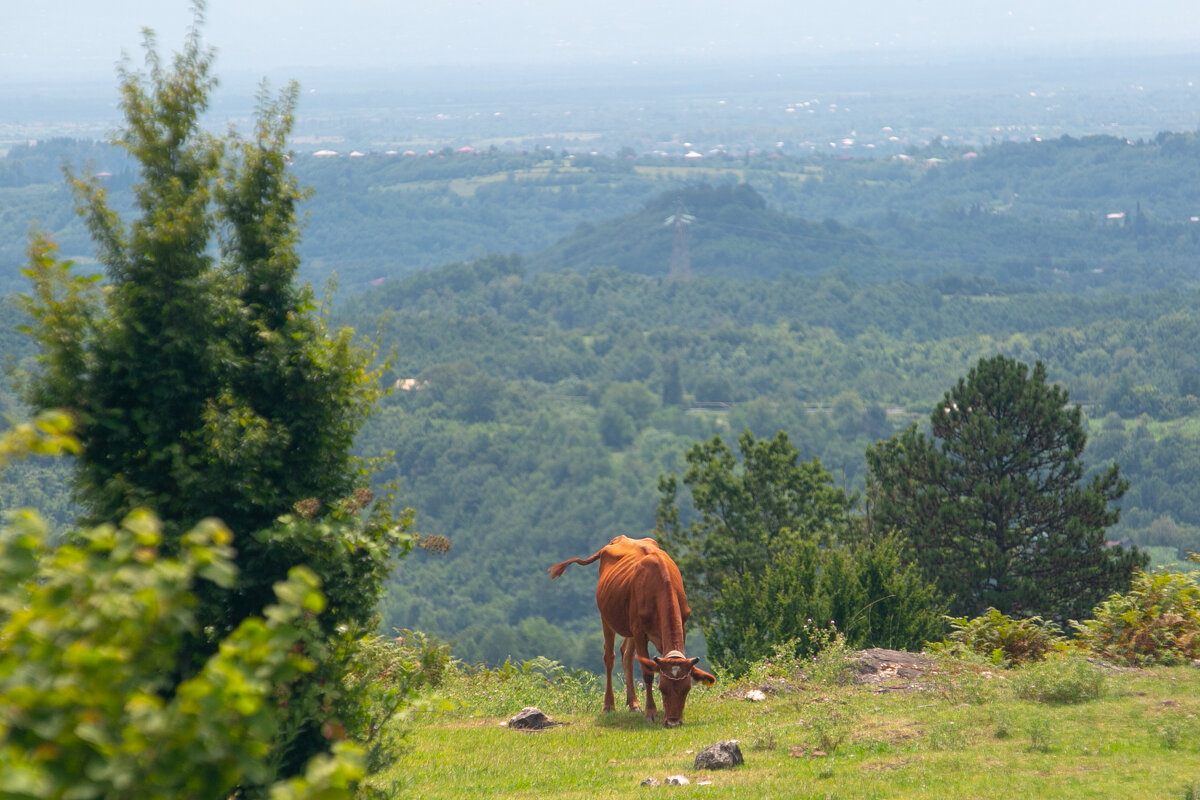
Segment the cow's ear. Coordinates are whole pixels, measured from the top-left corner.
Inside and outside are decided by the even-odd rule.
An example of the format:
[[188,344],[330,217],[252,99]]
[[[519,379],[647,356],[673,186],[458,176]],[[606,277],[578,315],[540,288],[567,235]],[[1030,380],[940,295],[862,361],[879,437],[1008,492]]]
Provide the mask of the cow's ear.
[[699,681],[707,686],[711,686],[715,684],[716,676],[695,666],[693,666],[691,672],[691,677],[695,680]]
[[635,657],[640,664],[647,670],[653,673],[659,672],[659,658],[651,659],[636,654]]

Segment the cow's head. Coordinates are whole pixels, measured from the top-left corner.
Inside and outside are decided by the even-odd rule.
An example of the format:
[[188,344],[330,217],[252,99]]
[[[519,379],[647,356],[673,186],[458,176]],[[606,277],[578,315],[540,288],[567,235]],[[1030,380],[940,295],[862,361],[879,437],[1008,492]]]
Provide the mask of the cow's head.
[[652,660],[638,655],[638,660],[647,670],[659,675],[658,684],[662,699],[663,709],[663,719],[665,727],[675,727],[682,724],[683,711],[686,699],[694,680],[699,681],[709,686],[715,683],[715,676],[697,667],[699,658],[688,658],[678,651],[673,650],[662,657],[657,657]]

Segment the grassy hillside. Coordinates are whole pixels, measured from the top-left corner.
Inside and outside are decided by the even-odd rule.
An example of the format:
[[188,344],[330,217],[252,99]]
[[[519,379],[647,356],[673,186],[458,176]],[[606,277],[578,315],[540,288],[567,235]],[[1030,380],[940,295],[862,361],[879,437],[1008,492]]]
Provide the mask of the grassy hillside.
[[[749,702],[740,693],[762,680],[691,691],[682,728],[667,730],[623,709],[608,715],[600,713],[601,697],[598,685],[534,670],[454,676],[442,689],[443,710],[422,712],[408,735],[406,752],[390,774],[402,796],[429,798],[489,797],[558,798],[689,796],[744,798],[903,798],[910,800],[978,797],[1097,798],[1130,797],[1194,799],[1200,788],[1200,670],[1191,667],[1125,670],[1079,661],[1007,671],[976,663],[942,660],[918,678],[866,685],[844,685],[832,680],[776,679],[766,701]],[[716,742],[736,738],[746,763],[727,772],[694,770],[694,753]],[[527,705],[535,705],[565,725],[534,733],[507,730],[500,724]],[[1063,689],[1065,703],[1042,700],[1046,688]],[[692,783],[686,787],[665,786],[670,775],[685,775]],[[653,789],[639,784],[649,776],[665,784]]]

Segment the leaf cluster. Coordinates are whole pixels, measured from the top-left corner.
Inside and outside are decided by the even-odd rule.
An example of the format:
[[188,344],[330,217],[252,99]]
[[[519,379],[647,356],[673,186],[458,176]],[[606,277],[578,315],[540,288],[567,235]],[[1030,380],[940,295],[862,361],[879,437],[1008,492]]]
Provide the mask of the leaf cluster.
[[1099,656],[1132,665],[1153,664],[1185,664],[1200,657],[1200,574],[1194,572],[1155,571],[1137,573],[1128,592],[1112,594],[1093,611],[1092,618],[1074,623],[1078,639]]
[[1015,619],[991,607],[983,615],[974,618],[951,617],[947,620],[952,630],[945,640],[929,645],[934,652],[953,652],[961,648],[987,658],[997,665],[1010,666],[1043,659],[1065,641],[1061,627],[1040,617]]
[[[246,617],[192,676],[178,683],[172,673],[186,655],[185,642],[197,633],[195,586],[208,581],[230,588],[235,580],[230,531],[217,521],[207,521],[183,535],[176,556],[163,556],[161,527],[153,514],[133,513],[121,523],[77,531],[70,543],[50,547],[41,520],[27,511],[0,531],[0,772],[0,789],[8,797],[224,797],[239,787],[268,787],[278,779],[269,753],[287,720],[287,703],[302,678],[320,664],[325,645],[315,620],[326,604],[315,573],[299,566],[274,587],[276,602],[264,609],[263,617]],[[341,743],[296,776],[271,788],[272,797],[347,797],[364,772],[360,749]]]
[[[853,646],[909,647],[939,632],[941,604],[933,589],[902,561],[902,543],[891,538],[849,545],[855,541],[854,498],[836,487],[817,459],[801,464],[798,452],[781,430],[772,440],[759,440],[748,430],[739,437],[740,462],[719,436],[696,445],[685,455],[689,467],[682,480],[690,491],[690,506],[683,512],[677,499],[678,480],[673,474],[659,478],[660,500],[656,515],[656,535],[680,566],[693,608],[714,661],[738,675],[782,642],[803,642],[814,618],[837,625]],[[684,525],[682,513],[693,517]]]

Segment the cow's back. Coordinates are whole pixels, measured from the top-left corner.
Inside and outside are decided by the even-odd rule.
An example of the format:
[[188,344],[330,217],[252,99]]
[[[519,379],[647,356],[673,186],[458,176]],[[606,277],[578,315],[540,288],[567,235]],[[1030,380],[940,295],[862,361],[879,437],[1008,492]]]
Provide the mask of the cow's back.
[[629,636],[635,624],[635,616],[645,616],[658,606],[659,593],[667,592],[674,595],[675,603],[667,603],[678,609],[682,622],[686,622],[689,612],[683,590],[682,579],[677,566],[652,538],[634,539],[618,535],[602,551],[596,596],[601,615],[623,636]]

